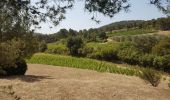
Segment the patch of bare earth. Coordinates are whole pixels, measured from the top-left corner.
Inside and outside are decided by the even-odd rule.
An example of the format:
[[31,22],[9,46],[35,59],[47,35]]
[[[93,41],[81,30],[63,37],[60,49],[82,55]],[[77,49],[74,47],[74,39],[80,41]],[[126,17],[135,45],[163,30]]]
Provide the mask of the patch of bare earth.
[[78,69],[70,68],[66,68],[47,65],[30,64],[27,72],[25,76],[14,76],[0,79],[0,90],[4,90],[0,92],[0,100],[17,100],[13,96],[6,92],[9,90],[2,89],[4,85],[5,86],[12,86],[12,91],[14,91],[16,95],[21,98],[18,100],[170,100],[170,90],[165,83],[161,83],[158,88],[157,86],[156,88],[147,83],[141,79],[137,77],[106,73],[101,73],[94,71]]
[[166,36],[170,35],[170,31],[160,31],[154,34],[163,35],[168,35]]

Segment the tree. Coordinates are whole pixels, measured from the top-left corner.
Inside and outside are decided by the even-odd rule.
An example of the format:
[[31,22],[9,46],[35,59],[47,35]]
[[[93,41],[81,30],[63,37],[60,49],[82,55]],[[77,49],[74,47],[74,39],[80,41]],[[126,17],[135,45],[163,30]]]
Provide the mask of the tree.
[[[0,2],[1,9],[0,10],[0,22],[1,20],[0,29],[0,57],[1,55],[0,62],[0,75],[22,75],[26,72],[27,68],[27,67],[25,60],[23,59],[30,56],[37,51],[37,47],[38,43],[36,39],[34,38],[32,33],[30,30],[30,24],[28,20],[26,18],[26,13],[24,10],[21,14],[21,10],[17,10],[14,8],[13,10],[13,4],[9,3],[5,3],[2,7],[3,2],[4,1]],[[20,16],[17,15],[20,13]],[[13,1],[15,0],[10,0]],[[16,17],[17,16],[19,17]]]
[[76,56],[78,56],[78,51],[82,46],[83,48],[83,40],[79,37],[71,37],[69,38],[68,38],[67,42],[67,46],[69,50],[71,55]]
[[40,42],[39,45],[39,50],[40,52],[44,52],[47,48],[47,45],[45,41],[44,40]]
[[107,37],[106,33],[104,32],[100,32],[99,34],[99,38],[104,39],[108,38]]
[[[65,19],[64,15],[68,9],[74,8],[73,7],[74,5],[76,0],[1,0],[0,3],[0,8],[3,12],[3,9],[8,9],[8,12],[9,10],[11,14],[10,15],[14,17],[12,18],[16,18],[20,17],[23,18],[23,16],[25,16],[24,18],[28,20],[29,20],[30,24],[36,26],[40,24],[38,23],[45,22],[49,22],[49,21],[53,23],[53,25],[58,25],[61,20]],[[116,14],[123,10],[126,11],[129,9],[130,5],[129,0],[85,0],[85,7],[84,5],[85,10],[91,13],[93,13],[93,15],[91,19],[97,22],[100,22],[96,19],[95,15],[97,11],[98,12],[110,17],[112,17]],[[169,16],[170,14],[170,0],[149,0],[151,5],[152,4]],[[23,15],[24,12],[26,15],[27,16]]]

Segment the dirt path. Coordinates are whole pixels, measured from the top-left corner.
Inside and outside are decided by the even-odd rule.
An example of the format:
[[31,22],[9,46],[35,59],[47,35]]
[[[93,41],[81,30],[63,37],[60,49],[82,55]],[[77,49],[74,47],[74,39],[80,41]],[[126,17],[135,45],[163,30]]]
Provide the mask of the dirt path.
[[[137,77],[134,77],[114,74],[106,73],[101,73],[94,71],[84,70],[80,69],[68,68],[57,67],[48,65],[44,65],[30,64],[29,66],[29,70],[27,71],[26,76],[16,76],[0,79],[0,100],[170,100],[170,90],[165,84],[161,83],[159,87],[155,88],[145,82]],[[15,93],[7,92],[9,91],[13,91]],[[18,98],[15,97],[18,96]]]

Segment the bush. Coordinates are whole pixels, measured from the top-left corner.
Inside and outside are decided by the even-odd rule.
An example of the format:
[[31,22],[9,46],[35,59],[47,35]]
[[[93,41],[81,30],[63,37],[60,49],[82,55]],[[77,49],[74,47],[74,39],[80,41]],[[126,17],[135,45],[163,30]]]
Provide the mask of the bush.
[[1,43],[0,44],[0,75],[22,75],[26,72],[27,68],[26,62],[23,59],[30,56],[35,52],[37,51],[37,46],[36,41],[32,42],[31,41],[30,39],[31,44],[30,42],[30,44],[26,43],[26,41],[24,40],[18,39],[15,39]]
[[151,86],[157,87],[159,85],[161,78],[160,72],[159,74],[158,72],[151,69],[144,69],[143,68],[142,73],[140,77],[145,80],[151,83],[153,85]]
[[139,59],[142,55],[138,50],[132,47],[127,48],[122,50],[119,50],[118,55],[119,60],[120,60],[127,63],[136,65],[139,64]]
[[6,72],[6,75],[24,75],[27,69],[27,65],[25,61],[26,60],[21,59],[17,59],[14,66],[4,66],[3,70]]
[[157,37],[151,36],[141,36],[139,37],[135,39],[134,39],[133,43],[134,42],[136,48],[137,48],[143,52],[148,53],[150,53],[152,50],[152,46],[153,48],[158,41],[156,38]]
[[164,70],[165,72],[169,72],[170,74],[170,53],[169,55],[165,55],[164,58],[165,58],[164,63]]
[[41,41],[39,44],[39,51],[42,52],[46,51],[47,49],[47,45],[45,41]]
[[92,58],[102,60],[110,61],[117,60],[117,53],[118,45],[113,43],[88,43],[88,45],[87,43],[81,51],[83,55],[89,58]]
[[157,44],[152,48],[152,52],[157,55],[161,56],[165,55],[170,54],[170,38],[165,38],[167,39],[163,39]]
[[99,38],[104,39],[108,38],[107,37],[106,33],[105,32],[102,32],[98,33]]
[[69,54],[69,51],[65,44],[61,43],[52,43],[48,44],[48,49],[45,51],[48,53],[57,54],[61,54],[65,55]]
[[78,50],[79,52],[79,49],[83,47],[83,40],[79,37],[71,37],[69,38],[68,38],[67,42],[67,46],[71,55],[78,56],[79,55]]
[[153,67],[153,62],[156,56],[149,54],[145,54],[141,55],[141,56],[139,60],[140,64],[139,62],[139,65],[146,67],[148,66]]
[[15,75],[24,75],[27,69],[27,65],[25,61],[26,60],[21,59],[17,59],[14,65],[1,65],[0,68],[0,76],[4,76]]

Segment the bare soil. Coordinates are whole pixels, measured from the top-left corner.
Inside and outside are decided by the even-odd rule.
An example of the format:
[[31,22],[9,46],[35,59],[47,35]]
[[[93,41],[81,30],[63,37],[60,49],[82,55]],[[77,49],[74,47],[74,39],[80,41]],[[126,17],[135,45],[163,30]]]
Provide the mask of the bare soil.
[[161,82],[161,84],[157,87],[153,87],[148,83],[147,83],[143,80],[137,77],[132,76],[128,76],[116,74],[105,73],[101,73],[94,71],[78,69],[70,68],[58,67],[49,65],[31,64],[30,64],[27,72],[25,76],[15,76],[0,78],[0,100],[170,100],[170,89],[165,82]]

